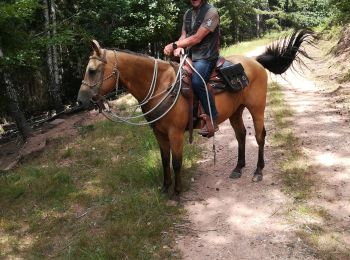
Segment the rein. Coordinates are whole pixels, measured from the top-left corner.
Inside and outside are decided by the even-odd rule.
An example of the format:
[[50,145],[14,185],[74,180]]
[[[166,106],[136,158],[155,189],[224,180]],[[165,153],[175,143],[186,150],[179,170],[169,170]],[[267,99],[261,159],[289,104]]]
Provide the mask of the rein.
[[[182,78],[182,73],[181,69],[186,59],[186,56],[180,64],[180,68],[177,73],[176,77],[173,83],[165,90],[155,95],[154,94],[155,89],[157,84],[158,70],[158,64],[157,59],[154,59],[154,68],[152,80],[147,94],[143,100],[137,105],[129,107],[134,109],[134,114],[138,108],[142,108],[142,106],[146,104],[151,100],[162,95],[164,95],[160,101],[151,109],[145,113],[140,114],[140,115],[124,117],[120,116],[113,112],[110,108],[111,107],[108,101],[105,96],[102,97],[100,96],[97,101],[91,98],[91,102],[98,107],[100,112],[107,118],[112,121],[117,122],[123,122],[127,123],[131,125],[146,125],[151,124],[159,120],[167,114],[173,107],[176,103],[179,96],[181,90],[182,80],[178,80]],[[120,73],[118,69],[117,57],[117,53],[114,49],[113,51],[115,58],[115,62],[113,66],[113,70],[111,74],[104,78],[103,78],[105,66],[108,63],[106,58],[106,54],[107,50],[104,50],[102,58],[97,56],[90,56],[89,59],[94,59],[98,60],[102,62],[101,76],[99,80],[93,84],[89,84],[89,83],[83,80],[82,84],[90,88],[97,88],[97,94],[100,88],[105,81],[113,77],[116,78],[115,89],[118,94]],[[176,97],[174,101],[171,105],[166,111],[156,118],[152,120],[145,122],[132,122],[131,120],[139,118],[146,116],[151,113],[160,106],[165,99],[170,95],[176,92]],[[179,83],[179,87],[175,89],[178,83]],[[107,107],[106,108],[105,103],[107,103]]]
[[[108,108],[101,111],[104,116],[110,120],[116,122],[123,122],[127,123],[131,125],[135,125],[139,126],[152,124],[159,120],[163,117],[173,108],[177,101],[180,94],[181,89],[182,85],[182,71],[181,69],[186,59],[186,57],[180,62],[180,68],[177,73],[174,81],[167,89],[156,95],[153,95],[154,93],[158,71],[157,61],[155,58],[155,64],[154,68],[153,79],[149,91],[144,100],[137,105],[131,107],[135,107],[135,111],[140,108],[149,101],[164,94],[163,98],[151,109],[145,113],[140,114],[140,115],[125,117],[120,116],[114,113]],[[168,96],[173,93],[177,93],[173,102],[166,111],[156,118],[152,120],[145,122],[131,122],[132,119],[140,118],[145,116],[149,114],[159,107],[162,103]],[[178,88],[176,88],[178,84]]]

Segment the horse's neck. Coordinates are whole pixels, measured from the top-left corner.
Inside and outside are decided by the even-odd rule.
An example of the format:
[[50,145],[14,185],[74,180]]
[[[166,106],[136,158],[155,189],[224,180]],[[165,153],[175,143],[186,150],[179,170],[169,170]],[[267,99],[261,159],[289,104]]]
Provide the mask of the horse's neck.
[[154,72],[154,67],[155,63],[154,60],[148,57],[139,56],[139,55],[121,52],[117,52],[117,67],[120,72],[120,78],[121,82],[125,85],[130,93],[139,101],[143,100],[148,93],[150,88]]

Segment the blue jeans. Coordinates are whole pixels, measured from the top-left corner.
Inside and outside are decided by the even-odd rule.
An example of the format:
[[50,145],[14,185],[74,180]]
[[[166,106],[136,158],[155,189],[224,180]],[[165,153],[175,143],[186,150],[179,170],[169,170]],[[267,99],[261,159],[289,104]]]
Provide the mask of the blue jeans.
[[[210,116],[209,109],[208,101],[207,100],[206,87],[203,83],[202,79],[198,76],[196,72],[193,71],[192,78],[192,86],[194,93],[198,98],[201,103],[206,114]],[[207,83],[209,79],[212,71],[216,63],[216,59],[212,61],[204,60],[198,60],[193,62],[194,67]],[[214,121],[217,119],[217,112],[214,99],[210,93],[208,93],[209,95],[209,101],[211,112]]]

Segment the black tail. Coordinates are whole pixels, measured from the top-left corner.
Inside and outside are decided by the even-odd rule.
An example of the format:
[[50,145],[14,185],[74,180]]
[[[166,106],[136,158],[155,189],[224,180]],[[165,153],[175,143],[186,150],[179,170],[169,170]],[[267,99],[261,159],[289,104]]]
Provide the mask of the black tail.
[[257,61],[270,71],[275,74],[281,74],[285,72],[292,64],[294,60],[305,65],[300,59],[300,55],[312,59],[304,50],[300,48],[303,42],[313,45],[313,42],[316,38],[315,34],[312,30],[304,29],[299,31],[295,31],[289,36],[281,40],[275,42],[266,48],[265,52],[257,57],[256,58]]

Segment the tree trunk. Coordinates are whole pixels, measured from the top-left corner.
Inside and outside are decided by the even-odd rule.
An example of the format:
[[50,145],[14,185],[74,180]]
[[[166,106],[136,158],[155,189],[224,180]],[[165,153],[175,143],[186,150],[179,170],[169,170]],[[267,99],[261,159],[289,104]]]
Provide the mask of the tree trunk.
[[5,73],[3,74],[4,78],[7,98],[8,100],[8,106],[9,112],[11,116],[15,121],[17,126],[17,128],[21,136],[24,140],[28,138],[31,134],[32,130],[27,122],[23,113],[20,109],[18,98],[17,94],[15,90],[12,82],[9,76]]
[[257,27],[256,27],[257,29],[256,33],[258,34],[256,35],[259,39],[261,33],[260,32],[260,14],[256,14],[257,20]]
[[[23,140],[27,139],[31,134],[32,133],[32,129],[31,128],[27,122],[23,113],[20,108],[18,97],[17,93],[15,89],[12,81],[8,73],[5,72],[0,70],[0,73],[2,73],[5,87],[5,94],[7,98],[8,102],[8,108],[10,116],[15,120],[19,133]],[[3,56],[3,52],[1,46],[0,48],[0,58],[4,57]]]
[[289,0],[285,0],[285,4],[284,8],[286,13],[290,12],[289,11]]
[[[55,108],[57,112],[63,111],[63,106],[61,96],[60,97],[61,91],[61,74],[59,68],[59,63],[57,47],[56,45],[49,44],[47,52],[47,58],[49,82],[49,92]],[[56,9],[54,0],[45,0],[45,25],[47,32],[48,40],[51,40],[56,34]]]

